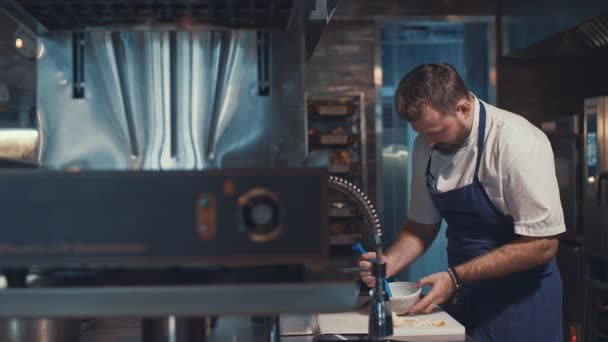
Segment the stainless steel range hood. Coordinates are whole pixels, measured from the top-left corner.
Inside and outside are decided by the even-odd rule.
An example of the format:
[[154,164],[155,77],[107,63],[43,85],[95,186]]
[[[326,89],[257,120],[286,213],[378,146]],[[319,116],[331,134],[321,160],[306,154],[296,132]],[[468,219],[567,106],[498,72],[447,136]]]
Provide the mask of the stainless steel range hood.
[[608,15],[596,17],[589,21],[584,23],[575,29],[575,31],[588,48],[595,49],[603,49],[603,51],[608,51]]
[[527,47],[514,52],[508,55],[515,57],[580,57],[601,56],[608,55],[608,14],[596,16],[573,27],[562,32],[557,33],[546,39]]
[[335,1],[313,0],[136,0],[132,1],[102,0],[0,0],[0,4],[11,16],[38,33],[40,42],[37,65],[37,100],[40,136],[38,161],[53,169],[199,169],[262,166],[300,166],[307,156],[307,141],[304,96],[304,71],[306,57],[317,42],[335,7]]
[[[303,71],[304,67],[304,40],[302,35],[274,32],[268,35],[268,57],[258,55],[258,32],[250,30],[205,30],[198,31],[158,32],[154,31],[88,32],[84,37],[84,72],[85,94],[83,98],[74,98],[73,83],[72,34],[59,32],[46,35],[41,39],[45,52],[38,62],[38,105],[41,133],[41,163],[54,168],[98,169],[202,169],[232,166],[252,166],[295,165],[306,157],[306,144]],[[261,94],[258,66],[260,58],[268,58],[268,93]]]

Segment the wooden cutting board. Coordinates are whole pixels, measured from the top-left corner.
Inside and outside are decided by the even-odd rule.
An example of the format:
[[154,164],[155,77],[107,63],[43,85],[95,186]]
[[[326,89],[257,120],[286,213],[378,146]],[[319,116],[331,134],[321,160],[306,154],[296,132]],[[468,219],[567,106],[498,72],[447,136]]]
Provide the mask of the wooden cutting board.
[[[413,337],[421,337],[414,340],[417,341],[465,341],[465,328],[459,323],[444,311],[438,309],[435,312],[423,315],[411,315],[398,317],[398,320],[407,320],[394,327],[394,334],[391,338],[395,340],[404,341],[411,341]],[[318,317],[320,330],[322,334],[366,334],[368,331],[368,309],[361,311],[340,313],[334,314],[320,314]]]

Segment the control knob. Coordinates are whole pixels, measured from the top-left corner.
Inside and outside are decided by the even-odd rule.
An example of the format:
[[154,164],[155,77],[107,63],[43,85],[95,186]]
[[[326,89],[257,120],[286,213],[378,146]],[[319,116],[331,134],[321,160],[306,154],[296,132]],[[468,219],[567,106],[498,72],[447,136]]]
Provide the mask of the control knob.
[[238,198],[238,202],[240,209],[241,222],[247,232],[250,239],[255,242],[268,242],[277,238],[280,234],[282,229],[281,224],[281,215],[278,196],[273,192],[265,188],[254,188]]

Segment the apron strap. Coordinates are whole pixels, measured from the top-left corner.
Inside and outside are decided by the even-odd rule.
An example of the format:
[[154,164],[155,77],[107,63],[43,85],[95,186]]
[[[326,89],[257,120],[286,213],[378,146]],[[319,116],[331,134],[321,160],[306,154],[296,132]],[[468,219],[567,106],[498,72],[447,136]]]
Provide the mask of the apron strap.
[[[431,156],[430,154],[427,163],[425,175],[428,179],[428,177],[434,178],[430,172],[431,162]],[[432,155],[432,150],[431,153]]]
[[476,164],[474,174],[474,181],[476,182],[480,181],[478,176],[480,165],[485,143],[485,138],[486,116],[486,112],[484,104],[479,100],[480,108],[479,122],[478,133],[478,139],[477,143],[478,149],[477,153]]

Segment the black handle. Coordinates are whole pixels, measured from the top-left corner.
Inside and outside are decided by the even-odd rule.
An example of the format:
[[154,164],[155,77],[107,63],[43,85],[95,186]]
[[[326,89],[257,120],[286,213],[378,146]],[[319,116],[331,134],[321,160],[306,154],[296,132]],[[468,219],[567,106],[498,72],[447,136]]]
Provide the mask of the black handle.
[[599,173],[597,181],[597,205],[601,207],[603,202],[603,181],[608,179],[608,172],[601,172],[603,173]]

